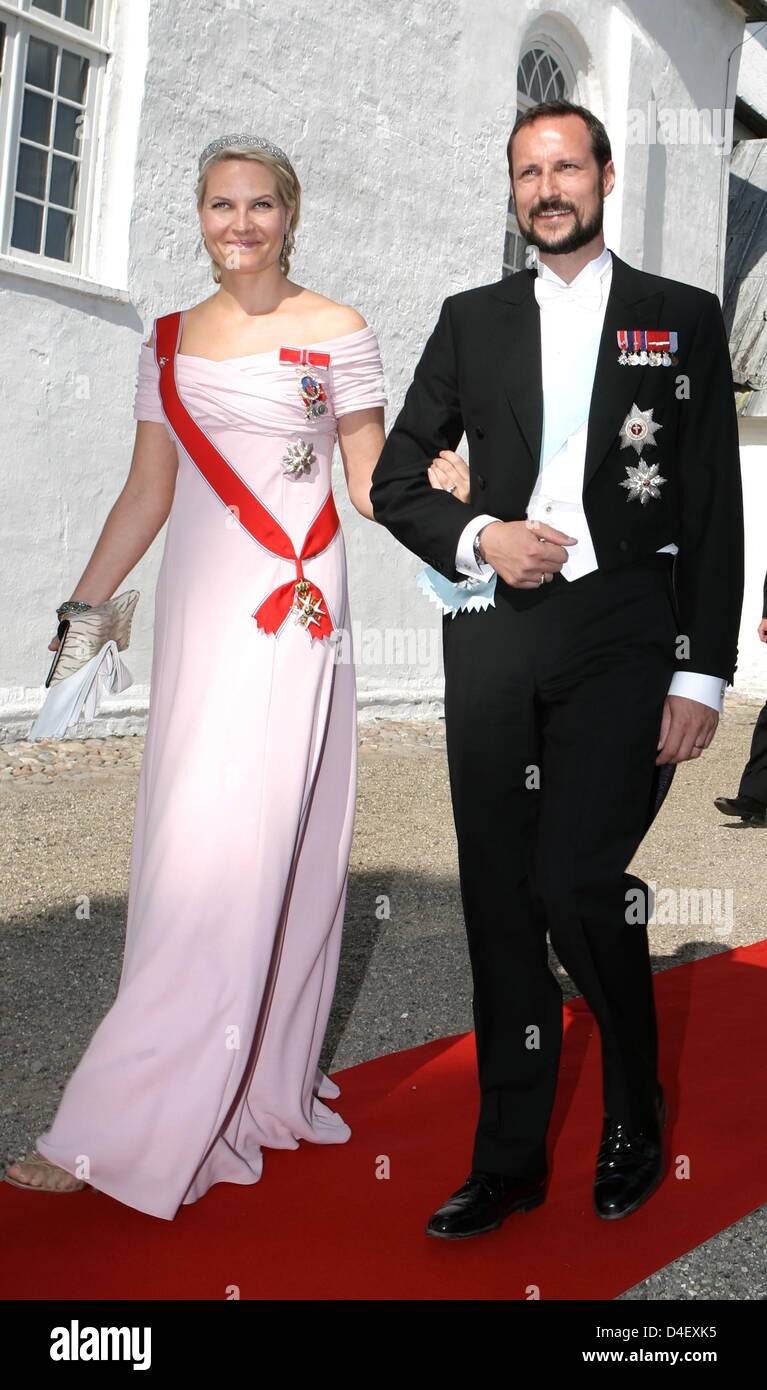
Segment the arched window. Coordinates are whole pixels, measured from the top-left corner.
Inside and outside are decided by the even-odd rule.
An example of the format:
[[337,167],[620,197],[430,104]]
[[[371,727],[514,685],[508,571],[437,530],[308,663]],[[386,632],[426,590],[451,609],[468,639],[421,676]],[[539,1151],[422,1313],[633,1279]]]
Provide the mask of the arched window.
[[39,266],[81,272],[86,265],[98,146],[97,117],[111,51],[106,41],[112,0],[0,0],[0,254]]
[[[537,41],[523,53],[517,71],[517,104],[516,119],[526,110],[540,102],[562,98],[570,100],[574,84],[564,59],[547,44]],[[513,200],[509,197],[502,274],[506,276],[524,267],[526,244],[520,233],[513,205]]]

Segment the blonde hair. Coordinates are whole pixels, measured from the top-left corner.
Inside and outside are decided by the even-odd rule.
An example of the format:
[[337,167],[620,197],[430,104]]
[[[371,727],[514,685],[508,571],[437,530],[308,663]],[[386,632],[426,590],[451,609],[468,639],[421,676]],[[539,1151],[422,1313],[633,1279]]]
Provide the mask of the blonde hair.
[[[248,159],[260,163],[274,171],[279,199],[291,214],[289,227],[279,258],[280,269],[286,277],[289,272],[291,255],[295,246],[295,231],[300,217],[301,187],[294,170],[265,150],[251,146],[234,144],[218,150],[206,161],[201,170],[196,187],[197,210],[201,210],[206,194],[207,176],[214,165],[222,161]],[[214,283],[221,283],[221,270],[217,262],[211,257],[211,272]]]

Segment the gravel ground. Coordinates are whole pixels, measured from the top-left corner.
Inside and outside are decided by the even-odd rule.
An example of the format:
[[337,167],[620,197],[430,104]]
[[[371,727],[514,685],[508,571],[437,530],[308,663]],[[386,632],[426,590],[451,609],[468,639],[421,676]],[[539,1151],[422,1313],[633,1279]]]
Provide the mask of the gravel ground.
[[[3,974],[2,1049],[7,1062],[0,1085],[0,1158],[7,1163],[20,1156],[50,1121],[66,1080],[114,997],[120,969],[134,800],[144,738],[136,736],[0,745],[0,821],[6,852],[0,875]],[[457,878],[457,864],[441,721],[410,723],[377,721],[360,724],[359,797],[339,982],[321,1065],[335,1070],[387,1052],[471,1029],[471,989]],[[714,795],[735,795],[759,703],[729,696],[717,739],[701,760],[678,768],[672,793],[636,858],[634,870],[660,888],[715,888],[732,892],[732,928],[724,934],[714,923],[651,927],[655,970],[767,937],[762,881],[766,831],[722,818],[711,804]],[[764,1299],[767,1294],[765,1207],[751,1214],[625,1294],[625,1300]],[[552,955],[566,997],[577,993]],[[389,898],[389,919],[375,915],[382,894]]]

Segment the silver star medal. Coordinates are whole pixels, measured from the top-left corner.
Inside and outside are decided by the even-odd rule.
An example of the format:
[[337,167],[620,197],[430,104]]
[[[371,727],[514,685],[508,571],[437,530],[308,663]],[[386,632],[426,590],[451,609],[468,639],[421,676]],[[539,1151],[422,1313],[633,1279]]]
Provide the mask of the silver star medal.
[[626,466],[627,479],[622,481],[620,485],[629,490],[628,501],[639,499],[641,505],[646,505],[651,498],[659,499],[660,495],[660,486],[667,480],[658,474],[658,464],[648,465],[644,460],[640,459],[636,466]]
[[282,458],[282,462],[285,466],[282,471],[288,476],[299,477],[309,473],[315,460],[315,456],[312,444],[300,438],[296,443],[290,444]]
[[663,426],[653,422],[653,407],[643,412],[636,404],[632,404],[631,412],[626,416],[620,431],[621,449],[632,446],[639,455],[645,445],[655,445],[654,433]]
[[628,490],[628,501],[639,499],[641,505],[646,505],[651,498],[658,499],[660,495],[660,486],[667,480],[659,474],[658,464],[648,465],[641,457],[642,447],[655,445],[654,433],[663,426],[653,421],[653,408],[643,411],[633,402],[631,411],[626,417],[620,430],[621,448],[633,447],[639,456],[637,466],[626,466],[627,478],[619,484]]

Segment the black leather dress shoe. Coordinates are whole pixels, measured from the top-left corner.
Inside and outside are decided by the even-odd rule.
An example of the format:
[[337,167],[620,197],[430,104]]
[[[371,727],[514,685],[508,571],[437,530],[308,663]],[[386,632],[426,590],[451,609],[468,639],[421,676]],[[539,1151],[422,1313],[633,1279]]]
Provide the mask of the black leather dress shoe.
[[426,1226],[426,1234],[443,1238],[466,1238],[495,1230],[511,1212],[529,1211],[543,1202],[546,1194],[547,1175],[525,1181],[507,1175],[474,1170],[469,1176],[463,1186],[450,1196],[447,1200],[432,1216]]
[[630,1130],[622,1123],[605,1115],[601,1142],[597,1160],[593,1197],[594,1210],[601,1218],[609,1220],[622,1218],[634,1211],[650,1197],[660,1183],[663,1173],[662,1130],[668,1115],[663,1092],[659,1089],[656,1111],[657,1123],[643,1130]]
[[718,797],[714,799],[714,804],[720,812],[728,816],[737,816],[745,821],[763,824],[767,823],[767,806],[751,797],[740,795],[734,798]]

